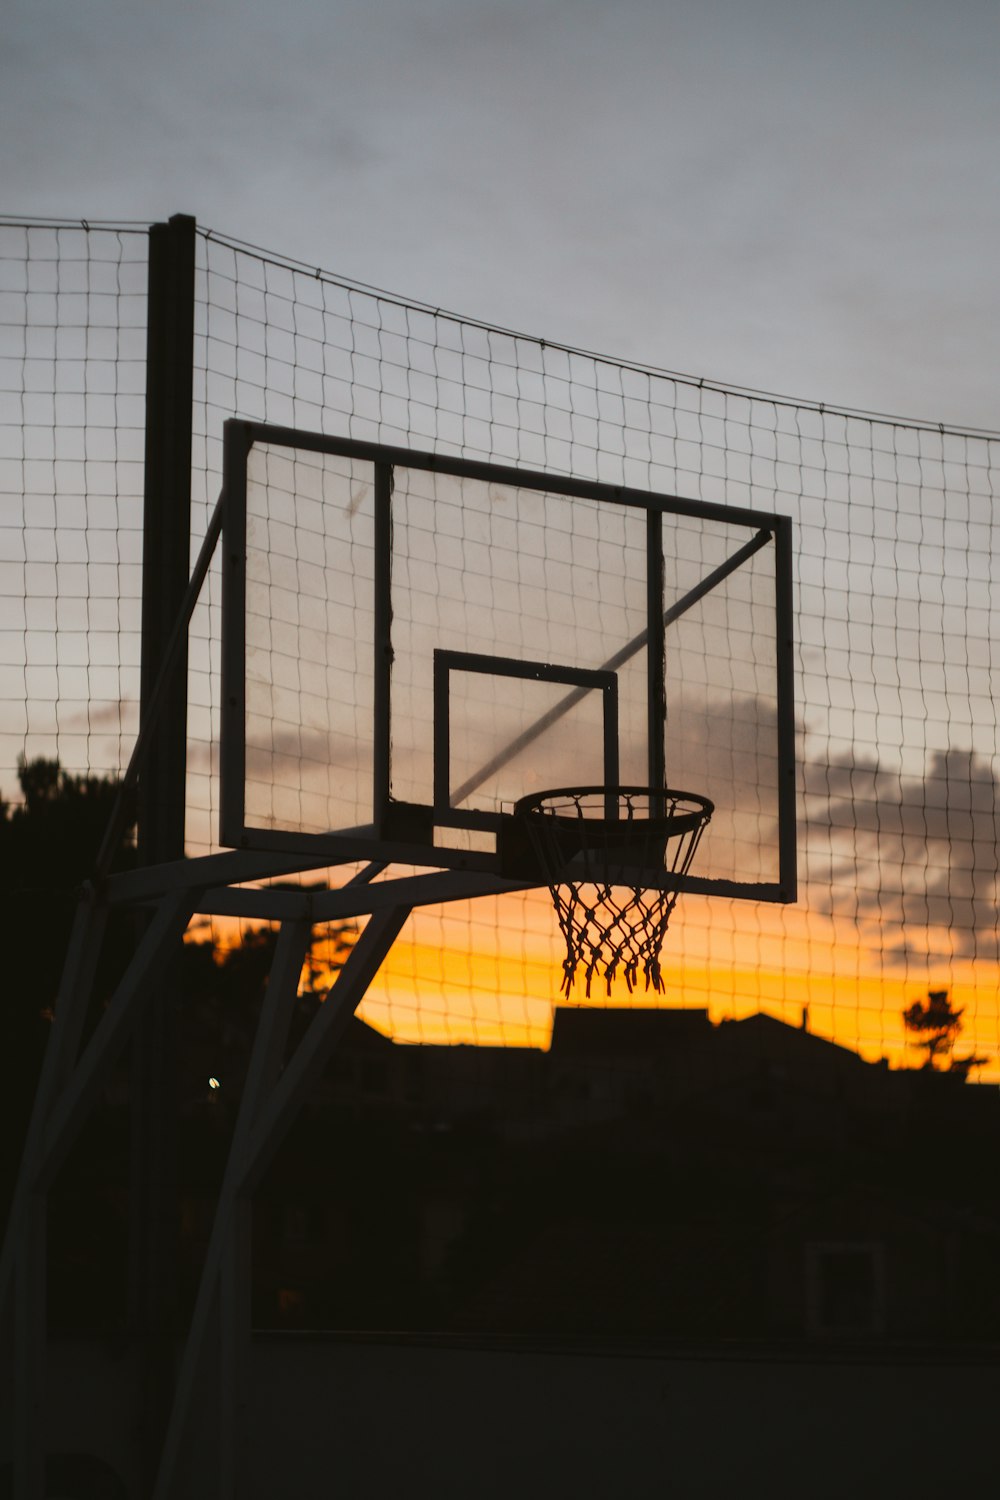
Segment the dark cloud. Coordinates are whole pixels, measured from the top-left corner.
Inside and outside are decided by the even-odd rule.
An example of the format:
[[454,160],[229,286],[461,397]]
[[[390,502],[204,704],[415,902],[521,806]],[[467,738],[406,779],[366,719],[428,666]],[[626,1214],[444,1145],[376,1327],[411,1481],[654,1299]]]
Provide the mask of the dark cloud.
[[[800,733],[799,764],[801,820],[799,830],[801,902],[814,911],[859,922],[868,939],[890,961],[1000,960],[1000,780],[990,759],[972,749],[954,748],[930,753],[923,774],[906,774],[860,752],[829,756],[818,751],[818,737]],[[669,780],[714,797],[719,805],[704,858],[720,867],[704,873],[725,873],[729,862],[737,878],[750,878],[754,858],[766,879],[768,853],[777,849],[774,745],[777,728],[773,703],[748,694],[736,702],[720,698],[680,699],[668,726]]]
[[931,753],[922,777],[884,768],[874,760],[845,757],[827,762],[805,758],[803,769],[806,817],[806,875],[810,904],[833,914],[877,921],[884,936],[883,951],[899,959],[916,956],[1000,958],[998,906],[1000,883],[1000,784],[991,761],[974,751],[958,748]]

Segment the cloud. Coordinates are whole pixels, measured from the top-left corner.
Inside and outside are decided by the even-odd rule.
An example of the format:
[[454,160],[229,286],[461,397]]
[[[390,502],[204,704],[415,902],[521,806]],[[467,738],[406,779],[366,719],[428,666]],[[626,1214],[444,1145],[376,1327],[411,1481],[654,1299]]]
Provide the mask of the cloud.
[[875,760],[847,756],[825,763],[806,760],[803,770],[806,814],[806,877],[811,906],[879,925],[884,951],[896,958],[1000,958],[1000,922],[997,904],[1000,893],[1000,785],[992,761],[970,749],[952,748],[931,753],[922,776],[886,769]]

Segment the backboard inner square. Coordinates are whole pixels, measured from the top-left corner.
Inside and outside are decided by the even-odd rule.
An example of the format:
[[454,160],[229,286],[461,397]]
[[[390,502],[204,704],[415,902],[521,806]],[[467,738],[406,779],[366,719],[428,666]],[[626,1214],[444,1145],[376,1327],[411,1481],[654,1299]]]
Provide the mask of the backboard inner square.
[[[571,777],[591,776],[595,782],[613,785],[619,780],[618,680],[613,672],[572,669],[541,663],[438,650],[434,664],[435,769],[435,812],[460,815],[466,811],[487,814],[499,808],[509,810],[522,788],[539,792]],[[502,747],[495,747],[498,729]]]

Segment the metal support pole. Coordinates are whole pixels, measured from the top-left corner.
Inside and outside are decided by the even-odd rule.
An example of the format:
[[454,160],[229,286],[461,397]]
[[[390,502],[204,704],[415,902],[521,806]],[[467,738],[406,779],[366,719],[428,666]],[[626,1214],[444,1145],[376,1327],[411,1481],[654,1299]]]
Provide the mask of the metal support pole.
[[54,1102],[65,1083],[76,1059],[107,919],[107,908],[97,904],[93,890],[88,889],[78,905],[63,967],[53,1020],[23,1151],[21,1166],[0,1262],[0,1323],[3,1319],[12,1290],[18,1226],[18,1206],[22,1195],[36,1179],[48,1119]]
[[279,1077],[298,980],[311,936],[311,925],[301,922],[283,924],[256,1036],[182,1364],[154,1494],[154,1500],[178,1500],[182,1494],[181,1453],[196,1394],[200,1365],[214,1326],[220,1333],[219,1500],[240,1500],[240,1421],[244,1406],[250,1329],[250,1201],[259,1177],[304,1102],[310,1086],[330,1056],[330,1050],[356,1010],[409,913],[408,906],[384,911],[372,917],[348,958],[332,990]]
[[[154,695],[182,609],[189,583],[195,256],[195,219],[179,215],[150,229],[149,245],[140,722],[151,722]],[[147,1485],[155,1467],[171,1399],[177,1265],[175,1029],[170,992],[157,986],[136,1029],[132,1058],[132,1158],[130,1176],[129,1317],[140,1346],[140,1420],[144,1480]],[[162,702],[138,787],[138,863],[148,865],[184,857],[186,787],[187,640],[178,645],[169,679],[160,689]]]
[[392,469],[387,463],[375,464],[375,547],[376,569],[374,583],[374,708],[375,740],[373,750],[373,810],[376,826],[382,827],[389,811],[391,778],[390,701],[392,662],[391,625],[392,617],[391,573],[392,525]]
[[27,1500],[41,1500],[44,1469],[44,1393],[46,1325],[46,1214],[48,1188],[127,1039],[128,1031],[153,975],[162,965],[165,953],[179,941],[196,899],[195,893],[178,893],[164,900],[82,1057],[77,1056],[106,918],[105,909],[90,892],[78,910],[61,981],[54,1021],[27,1139],[0,1269],[0,1307],[13,1295],[15,1390],[15,1492]]
[[[194,307],[196,222],[179,214],[166,223],[153,225],[149,237],[142,600],[142,648],[140,690],[140,723],[148,721],[150,702],[174,628],[182,611],[190,574],[190,539]],[[139,860],[143,865],[183,857],[186,761],[187,651],[181,648],[139,789]]]
[[53,1104],[73,1067],[80,1041],[107,916],[106,908],[96,904],[93,891],[88,890],[77,908],[55,1008],[55,1014],[27,1135],[0,1265],[0,1325],[6,1325],[10,1314],[14,1376],[14,1472],[16,1492],[32,1500],[44,1494],[46,1333],[47,1191],[40,1172],[47,1121]]
[[181,1366],[155,1490],[156,1497],[177,1494],[177,1467],[194,1399],[203,1355],[213,1329],[218,1327],[220,1338],[219,1383],[220,1495],[237,1493],[235,1481],[237,1430],[246,1374],[245,1357],[249,1340],[249,1202],[239,1194],[239,1163],[254,1121],[279,1070],[286,1042],[300,976],[313,928],[305,922],[289,922],[281,927],[246,1077],[215,1218]]
[[148,927],[105,1012],[50,1115],[45,1132],[38,1171],[45,1182],[51,1182],[147,1005],[153,987],[180,941],[198,901],[197,892],[175,892],[163,900]]
[[[650,787],[658,789],[666,786],[665,749],[666,714],[665,635],[663,626],[664,598],[663,518],[661,513],[651,510],[647,515],[647,619],[648,641],[647,671],[648,773]],[[663,799],[656,797],[650,811],[659,817],[663,812]]]
[[220,1443],[220,1467],[219,1500],[239,1500],[244,1491],[241,1469],[243,1420],[246,1409],[252,1309],[252,1266],[251,1261],[252,1199],[243,1191],[236,1175],[250,1132],[280,1072],[297,995],[300,975],[311,944],[312,926],[303,922],[282,925],[269,979],[265,1005],[249,1066],[231,1151],[232,1172],[227,1172],[219,1207],[221,1248],[219,1269],[220,1395],[219,1427]]
[[13,1459],[15,1493],[24,1500],[43,1500],[45,1493],[45,1393],[47,1325],[47,1194],[30,1188],[20,1206],[14,1270],[14,1334],[15,1368]]
[[255,1121],[238,1179],[243,1192],[252,1194],[313,1085],[321,1075],[339,1038],[343,1035],[411,911],[410,906],[394,906],[372,915],[345,963],[334,986],[280,1076]]

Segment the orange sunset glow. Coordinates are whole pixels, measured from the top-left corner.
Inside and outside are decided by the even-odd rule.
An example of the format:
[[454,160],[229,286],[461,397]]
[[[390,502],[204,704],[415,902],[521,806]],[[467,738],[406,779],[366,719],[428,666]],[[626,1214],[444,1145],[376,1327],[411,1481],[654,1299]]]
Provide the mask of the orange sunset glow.
[[[932,988],[947,986],[964,1020],[955,1055],[987,1055],[989,1061],[972,1074],[981,1083],[1000,1083],[1000,969],[980,963],[952,963],[942,979],[940,970],[879,972],[879,958],[852,923],[819,917],[800,907],[782,908],[688,897],[679,902],[662,952],[664,994],[614,983],[610,997],[603,983],[594,983],[589,1001],[579,981],[568,1000],[560,994],[563,948],[546,891],[515,897],[488,898],[415,913],[387,959],[359,1012],[367,1023],[402,1043],[458,1044],[548,1047],[555,1005],[703,1007],[714,1023],[762,1011],[792,1026],[801,1026],[806,1008],[808,1029],[858,1053],[868,1062],[886,1058],[892,1068],[922,1066],[923,1056],[905,1036],[902,1012]],[[514,932],[520,940],[516,950],[509,940]],[[316,953],[322,964],[322,939]]]
[[[439,314],[288,266],[280,271],[292,318],[285,369],[317,394],[305,401],[274,365],[261,385],[255,340],[277,308],[265,293],[271,262],[214,234],[196,244],[204,301],[198,305],[191,534],[202,536],[222,481],[222,425],[232,418],[432,452],[435,463],[398,468],[388,560],[391,648],[389,796],[427,806],[436,801],[434,653],[449,654],[450,795],[479,814],[508,806],[529,790],[604,777],[597,693],[592,692],[509,761],[503,750],[560,699],[565,670],[597,676],[616,660],[621,781],[651,777],[648,584],[662,564],[666,757],[657,774],[714,800],[717,810],[698,852],[698,874],[750,882],[775,880],[776,727],[793,698],[800,897],[792,906],[682,897],[663,948],[664,994],[594,986],[589,1004],[705,1007],[713,1021],[764,1011],[856,1051],[899,1068],[923,1063],[901,1016],[931,990],[947,990],[963,1017],[953,1056],[987,1056],[972,1080],[1000,1081],[997,843],[1000,832],[995,666],[996,441],[991,434],[783,400],[608,360]],[[286,438],[254,448],[248,471],[247,711],[235,755],[221,722],[219,569],[210,569],[189,632],[186,845],[193,856],[219,850],[221,783],[242,768],[248,825],[313,835],[370,824],[376,707],[374,486],[367,457],[298,451]],[[84,349],[69,342],[48,366],[15,364],[39,388],[5,428],[15,459],[4,469],[13,554],[2,603],[4,795],[15,794],[18,755],[58,757],[66,770],[120,775],[133,746],[139,693],[142,499],[138,403],[129,428],[61,426],[54,403],[76,391]],[[547,1047],[563,974],[560,931],[544,890],[415,911],[362,1005],[366,1020],[397,1040]],[[11,274],[86,259],[91,291],[131,330],[131,296],[146,287],[144,243],[70,230],[52,244],[41,229],[10,239]],[[792,689],[778,687],[777,565],[770,541],[719,581],[757,524],[731,520],[743,508],[790,522]],[[544,474],[542,489],[444,474],[442,458]],[[551,685],[474,666],[495,658],[557,670]],[[140,346],[115,372],[119,402],[139,393]],[[668,505],[652,550],[643,509],[649,496]],[[109,370],[83,359],[82,375],[103,388]],[[588,497],[559,490],[565,479],[606,490]],[[26,299],[17,316],[26,326],[45,309]],[[643,504],[619,505],[623,485]],[[570,1003],[589,1003],[579,982]]]

